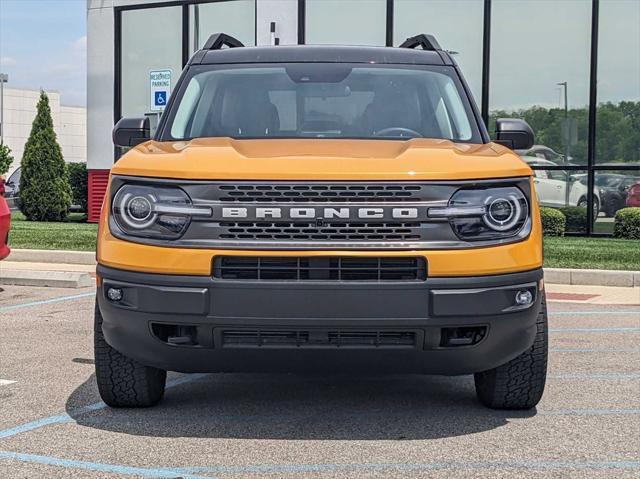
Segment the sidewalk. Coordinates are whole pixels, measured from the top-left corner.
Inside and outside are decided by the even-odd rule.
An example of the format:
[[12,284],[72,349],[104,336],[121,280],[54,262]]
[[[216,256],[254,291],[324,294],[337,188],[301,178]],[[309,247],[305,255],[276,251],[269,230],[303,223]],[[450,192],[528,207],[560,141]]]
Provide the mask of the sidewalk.
[[0,265],[0,277],[3,270],[10,271],[20,270],[37,271],[51,271],[74,272],[81,272],[95,275],[96,267],[95,265],[76,264],[56,263],[30,262],[4,260]]

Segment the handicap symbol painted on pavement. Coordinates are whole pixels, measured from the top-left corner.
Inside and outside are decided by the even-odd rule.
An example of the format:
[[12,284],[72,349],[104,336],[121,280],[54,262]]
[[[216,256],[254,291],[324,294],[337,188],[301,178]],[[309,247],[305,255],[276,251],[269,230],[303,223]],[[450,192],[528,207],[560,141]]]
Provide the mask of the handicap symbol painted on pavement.
[[154,102],[155,106],[165,106],[167,101],[167,91],[156,91],[154,95]]

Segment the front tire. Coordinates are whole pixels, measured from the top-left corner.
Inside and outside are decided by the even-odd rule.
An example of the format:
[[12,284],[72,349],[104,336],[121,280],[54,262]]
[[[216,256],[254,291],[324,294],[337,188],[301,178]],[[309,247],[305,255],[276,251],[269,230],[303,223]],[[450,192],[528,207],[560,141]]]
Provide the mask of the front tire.
[[102,399],[106,404],[112,407],[148,407],[156,404],[163,398],[166,380],[166,371],[143,365],[132,359],[123,355],[109,345],[105,340],[102,329],[102,317],[96,301],[94,321],[94,345],[96,378],[99,392]]
[[548,348],[548,325],[546,303],[546,299],[543,292],[540,311],[536,322],[537,332],[533,345],[525,352],[505,364],[484,372],[474,374],[476,393],[478,398],[483,405],[493,409],[530,409],[536,406],[543,395],[546,379]]

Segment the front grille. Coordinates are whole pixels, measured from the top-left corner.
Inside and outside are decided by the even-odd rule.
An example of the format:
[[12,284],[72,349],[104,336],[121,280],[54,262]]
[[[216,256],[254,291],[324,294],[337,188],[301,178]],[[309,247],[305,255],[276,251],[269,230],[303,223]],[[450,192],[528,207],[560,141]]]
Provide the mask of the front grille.
[[240,184],[238,185],[219,185],[220,194],[219,201],[232,202],[276,202],[281,203],[302,202],[354,202],[359,201],[384,202],[421,201],[423,185],[399,184],[281,184]]
[[285,257],[219,256],[214,259],[213,277],[228,280],[275,280],[304,281],[316,280],[333,281],[424,281],[427,275],[426,260],[421,257]]
[[238,330],[223,330],[220,336],[223,348],[258,348],[262,347],[269,348],[348,348],[352,347],[371,348],[415,348],[418,344],[416,331],[368,331],[346,330],[267,330],[258,329],[248,330],[236,329]]
[[233,239],[238,240],[294,240],[347,241],[351,240],[358,241],[401,241],[418,240],[422,237],[418,230],[422,223],[360,223],[338,222],[325,223],[319,226],[315,223],[297,223],[267,222],[245,223],[221,222],[220,226],[226,230],[218,236],[222,239],[229,240]]

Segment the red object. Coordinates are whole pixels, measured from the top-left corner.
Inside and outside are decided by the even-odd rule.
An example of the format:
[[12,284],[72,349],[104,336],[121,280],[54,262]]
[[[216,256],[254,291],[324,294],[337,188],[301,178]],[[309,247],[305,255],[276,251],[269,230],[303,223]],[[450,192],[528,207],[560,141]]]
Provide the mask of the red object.
[[593,298],[599,297],[601,295],[595,294],[571,293],[563,293],[559,292],[553,293],[548,292],[546,295],[547,299],[552,300],[563,300],[582,301],[586,301]]
[[626,206],[631,207],[640,207],[640,182],[639,182],[632,185],[629,189],[627,196],[626,202]]
[[92,223],[96,223],[99,221],[101,208],[105,197],[108,183],[109,173],[110,170],[88,170],[88,222]]
[[9,255],[10,250],[7,244],[10,225],[11,214],[7,203],[4,197],[4,179],[0,178],[0,261]]

